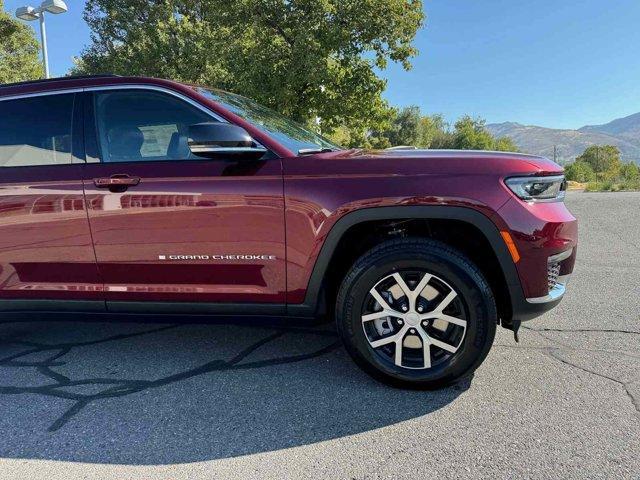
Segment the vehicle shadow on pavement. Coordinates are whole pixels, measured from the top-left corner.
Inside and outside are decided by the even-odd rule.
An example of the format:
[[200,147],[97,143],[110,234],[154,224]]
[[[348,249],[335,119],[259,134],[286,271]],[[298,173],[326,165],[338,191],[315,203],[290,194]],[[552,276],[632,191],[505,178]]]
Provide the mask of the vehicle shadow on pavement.
[[0,324],[0,451],[0,456],[100,463],[165,464],[210,460],[282,449],[360,433],[431,413],[456,399],[469,386],[470,380],[450,388],[432,392],[404,391],[379,384],[358,370],[344,351],[331,325],[299,327],[232,324],[165,324],[33,320]]

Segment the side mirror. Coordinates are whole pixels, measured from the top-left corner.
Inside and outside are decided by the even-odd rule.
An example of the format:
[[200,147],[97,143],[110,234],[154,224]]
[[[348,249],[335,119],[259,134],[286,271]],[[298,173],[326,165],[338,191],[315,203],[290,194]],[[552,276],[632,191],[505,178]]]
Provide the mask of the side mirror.
[[252,160],[257,160],[263,156],[268,150],[260,146],[256,146],[255,142],[244,128],[229,123],[217,122],[207,122],[191,125],[188,129],[188,145],[192,153],[196,155],[217,159]]

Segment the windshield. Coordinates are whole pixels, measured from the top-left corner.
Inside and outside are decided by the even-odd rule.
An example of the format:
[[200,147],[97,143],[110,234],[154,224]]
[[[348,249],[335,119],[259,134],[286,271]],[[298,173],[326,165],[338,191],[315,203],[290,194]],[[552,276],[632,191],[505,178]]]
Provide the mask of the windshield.
[[341,148],[307,128],[288,118],[245,97],[218,90],[199,87],[198,91],[249,122],[272,137],[288,149],[296,153],[302,153],[306,150],[337,150]]

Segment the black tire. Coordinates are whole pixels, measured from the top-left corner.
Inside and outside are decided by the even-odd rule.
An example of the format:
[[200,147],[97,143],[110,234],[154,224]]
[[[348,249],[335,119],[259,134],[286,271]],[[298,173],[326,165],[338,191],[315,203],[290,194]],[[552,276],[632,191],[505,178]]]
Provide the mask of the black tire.
[[[338,331],[349,354],[362,369],[376,379],[392,386],[417,389],[432,389],[444,387],[472,374],[486,358],[494,340],[497,322],[497,311],[492,291],[487,281],[477,267],[459,251],[439,241],[417,238],[404,238],[386,241],[368,251],[357,260],[343,279],[336,301],[336,318]],[[461,340],[455,353],[442,353],[440,363],[429,368],[425,368],[432,353],[425,353],[424,367],[416,369],[403,366],[404,360],[400,360],[400,366],[386,360],[382,354],[371,346],[362,318],[365,301],[371,302],[370,290],[386,277],[396,272],[406,272],[410,268],[434,275],[457,293],[456,300],[459,309],[464,308],[466,323]],[[405,348],[403,339],[401,357]],[[431,345],[426,351],[431,352]]]

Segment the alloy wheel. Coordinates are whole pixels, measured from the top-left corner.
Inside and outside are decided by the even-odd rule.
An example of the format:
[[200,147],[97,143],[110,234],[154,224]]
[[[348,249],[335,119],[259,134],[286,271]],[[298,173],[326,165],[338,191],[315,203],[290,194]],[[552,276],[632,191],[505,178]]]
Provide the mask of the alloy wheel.
[[365,335],[371,348],[387,362],[392,362],[395,366],[410,369],[429,369],[448,361],[458,352],[464,340],[467,327],[467,316],[463,299],[445,280],[428,272],[416,270],[406,270],[392,273],[379,280],[369,291],[363,303],[361,319]]

